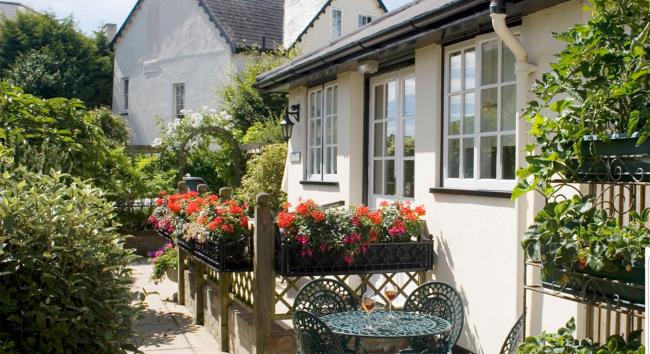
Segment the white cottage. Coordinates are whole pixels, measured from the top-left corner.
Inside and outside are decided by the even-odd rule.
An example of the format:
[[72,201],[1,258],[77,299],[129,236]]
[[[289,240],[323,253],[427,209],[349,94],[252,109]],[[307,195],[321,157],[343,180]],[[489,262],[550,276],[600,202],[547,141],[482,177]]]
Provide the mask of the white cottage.
[[353,31],[386,12],[386,8],[380,0],[236,0],[139,0],[113,40],[115,52],[113,99],[113,111],[127,117],[132,132],[131,145],[149,146],[159,133],[155,117],[168,121],[180,116],[183,109],[199,109],[204,106],[219,108],[220,103],[217,90],[226,84],[230,74],[241,69],[247,59],[243,52],[253,47],[268,50],[282,46],[291,47],[296,45],[306,52],[325,45]]
[[[531,195],[512,201],[510,192],[515,184],[515,170],[523,161],[523,146],[529,143],[528,126],[518,118],[520,111],[532,97],[528,89],[548,68],[563,45],[551,36],[587,19],[582,0],[543,0],[493,1],[492,15],[488,0],[419,0],[375,19],[368,25],[258,78],[259,87],[271,91],[288,92],[291,105],[299,105],[299,114],[290,140],[285,182],[290,201],[295,203],[299,198],[311,198],[320,203],[344,201],[348,204],[367,204],[372,207],[383,201],[398,198],[427,206],[427,227],[435,235],[436,259],[433,277],[456,287],[465,301],[466,321],[458,349],[479,353],[496,353],[510,328],[523,311],[523,257],[520,245],[521,237],[542,201]],[[527,299],[535,305],[528,317],[528,333],[538,333],[543,329],[554,330],[575,315],[579,323],[585,319],[584,309],[575,303],[536,294]]]
[[9,1],[0,1],[0,18],[16,19],[18,13],[22,11],[35,11],[28,7],[19,2]]

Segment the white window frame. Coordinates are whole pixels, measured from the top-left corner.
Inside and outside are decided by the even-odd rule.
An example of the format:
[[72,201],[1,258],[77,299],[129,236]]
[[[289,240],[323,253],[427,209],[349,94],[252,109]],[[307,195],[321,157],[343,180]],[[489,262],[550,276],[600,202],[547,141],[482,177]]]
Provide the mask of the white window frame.
[[[308,90],[307,97],[307,107],[306,142],[307,152],[306,175],[308,180],[313,181],[336,182],[338,179],[337,175],[338,171],[338,129],[340,117],[338,95],[338,84],[335,82]],[[320,141],[314,139],[314,132],[319,122]],[[328,92],[332,93],[332,106],[328,106]],[[331,129],[332,137],[331,141],[328,141],[328,129]],[[316,162],[314,156],[319,156]],[[329,164],[325,161],[329,157]],[[320,101],[318,98],[320,93]]]
[[123,101],[123,107],[125,114],[129,109],[129,101],[130,81],[129,77],[125,77],[123,78],[122,79]]
[[[371,23],[373,19],[373,16],[367,14],[361,13],[360,13],[357,18],[358,18],[358,28],[360,28]],[[363,23],[362,24],[362,20],[366,21],[364,20],[368,19],[367,22]]]
[[[173,112],[174,118],[181,118],[185,116],[182,111],[186,109],[186,88],[185,83],[176,83],[172,85],[173,103]],[[182,87],[182,107],[179,111],[179,94],[178,89]]]
[[[331,10],[330,29],[330,40],[334,41],[335,40],[343,36],[343,10],[339,8],[334,8],[334,6]],[[337,12],[340,14],[340,27],[337,35],[335,32],[335,22],[334,13]]]
[[[518,143],[516,135],[516,124],[514,130],[501,131],[501,122],[502,88],[516,85],[516,78],[512,81],[502,82],[503,51],[505,47],[504,43],[492,33],[446,47],[444,51],[444,96],[443,135],[443,187],[479,190],[510,190],[516,185],[516,179],[502,179],[502,136],[515,136],[515,154],[518,148]],[[464,56],[461,56],[461,91],[450,92],[450,59],[452,55],[459,52],[464,53],[468,50],[474,49],[475,55],[475,81],[473,89],[465,89],[465,63]],[[496,131],[482,133],[480,129],[481,117],[481,90],[497,88],[497,124]],[[481,168],[480,163],[480,147],[481,137],[492,136],[497,136],[496,179],[480,179]],[[481,50],[483,43],[498,41],[497,83],[481,85],[482,65]],[[450,109],[449,104],[450,96],[461,94],[460,113],[460,133],[449,136],[449,127]],[[464,134],[463,127],[465,103],[463,97],[469,92],[474,92],[474,128],[473,133]],[[459,173],[458,178],[449,178],[449,138],[459,138]],[[473,178],[464,178],[464,167],[463,138],[474,138],[473,174]]]

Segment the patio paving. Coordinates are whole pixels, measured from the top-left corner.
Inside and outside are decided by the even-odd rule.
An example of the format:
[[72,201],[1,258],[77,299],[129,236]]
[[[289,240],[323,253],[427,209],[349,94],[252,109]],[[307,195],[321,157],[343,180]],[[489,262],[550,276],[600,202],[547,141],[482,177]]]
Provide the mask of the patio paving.
[[188,310],[172,301],[173,295],[177,290],[177,284],[166,279],[162,282],[156,285],[150,279],[153,267],[143,259],[131,265],[134,272],[135,282],[134,287],[139,290],[144,289],[149,293],[156,292],[146,297],[147,308],[142,317],[136,322],[135,329],[137,335],[133,340],[144,353],[176,353],[180,354],[223,353],[214,350],[218,347],[217,341],[210,335],[205,327],[194,325],[194,320]]

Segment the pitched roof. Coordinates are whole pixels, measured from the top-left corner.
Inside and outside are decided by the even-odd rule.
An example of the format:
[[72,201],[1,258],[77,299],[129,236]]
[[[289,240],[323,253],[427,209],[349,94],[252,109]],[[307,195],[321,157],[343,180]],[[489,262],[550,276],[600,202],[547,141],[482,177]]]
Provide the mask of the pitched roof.
[[[283,30],[284,0],[195,0],[202,7],[230,46],[233,52],[237,52],[254,47],[269,49],[274,49],[282,44]],[[131,19],[145,0],[138,0],[114,38],[111,45],[115,45],[126,29]]]
[[[327,0],[314,16],[310,22],[306,25],[302,31],[297,37],[291,44],[290,47],[292,47],[302,40],[302,38],[320,17],[321,15],[325,14],[326,9],[332,4],[333,0]],[[385,13],[389,12],[387,8],[382,0],[376,0],[380,9]]]

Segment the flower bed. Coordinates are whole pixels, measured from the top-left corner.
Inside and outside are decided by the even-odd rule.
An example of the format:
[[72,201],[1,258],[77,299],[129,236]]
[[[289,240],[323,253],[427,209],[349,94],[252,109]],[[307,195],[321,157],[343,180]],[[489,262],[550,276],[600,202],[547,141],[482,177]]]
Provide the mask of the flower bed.
[[170,195],[162,191],[160,198],[155,201],[156,207],[149,220],[159,234],[174,241],[182,248],[214,269],[223,272],[252,270],[252,240],[251,233],[248,227],[248,218],[245,213],[248,207],[231,200],[221,200],[215,195],[211,194],[202,196],[195,192]]
[[422,223],[421,218],[425,213],[422,207],[412,208],[409,203],[396,202],[382,204],[378,210],[373,211],[364,206],[353,208],[345,208],[323,210],[310,199],[298,204],[293,211],[289,211],[289,204],[285,205],[285,210],[277,215],[277,224],[280,231],[277,237],[274,266],[276,273],[286,276],[375,273],[415,271],[425,271],[433,268],[433,241],[428,237],[422,237]]

